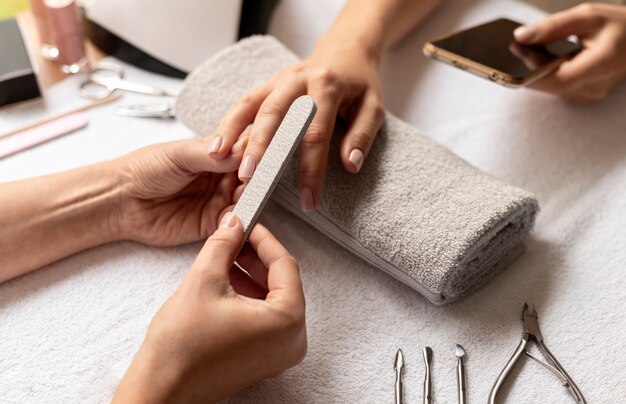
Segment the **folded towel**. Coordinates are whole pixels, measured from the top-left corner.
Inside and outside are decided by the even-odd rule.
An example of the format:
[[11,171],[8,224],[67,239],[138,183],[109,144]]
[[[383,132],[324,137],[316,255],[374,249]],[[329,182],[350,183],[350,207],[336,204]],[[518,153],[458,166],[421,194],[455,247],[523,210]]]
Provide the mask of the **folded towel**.
[[[538,210],[537,201],[532,194],[507,184],[473,167],[413,127],[388,114],[386,120],[360,172],[356,175],[348,173],[342,166],[337,145],[346,129],[338,124],[333,140],[321,202],[316,210],[307,214],[300,212],[297,158],[292,161],[271,198],[351,252],[415,289],[435,304],[447,303],[469,295],[523,252],[522,242],[532,227]],[[207,135],[213,132],[232,102],[252,88],[265,82],[277,71],[298,61],[297,57],[272,37],[252,37],[226,49],[205,62],[187,77],[182,91],[176,101],[176,112],[179,120],[200,134]]]

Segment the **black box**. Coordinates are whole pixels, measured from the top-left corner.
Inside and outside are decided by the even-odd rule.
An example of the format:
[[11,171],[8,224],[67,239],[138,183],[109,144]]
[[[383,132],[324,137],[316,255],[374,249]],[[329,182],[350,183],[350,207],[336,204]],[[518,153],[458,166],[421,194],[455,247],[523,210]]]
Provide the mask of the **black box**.
[[0,107],[9,104],[34,98],[39,97],[41,94],[35,71],[28,52],[17,21],[11,20],[0,21]]

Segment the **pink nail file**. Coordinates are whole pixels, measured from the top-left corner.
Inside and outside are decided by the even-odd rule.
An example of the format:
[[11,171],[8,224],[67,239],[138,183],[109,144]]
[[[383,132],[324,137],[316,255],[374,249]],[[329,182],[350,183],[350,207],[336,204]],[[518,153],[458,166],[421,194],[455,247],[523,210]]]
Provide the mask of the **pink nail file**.
[[0,140],[0,159],[69,133],[85,127],[88,123],[87,115],[83,112],[76,112],[26,130],[18,132]]
[[257,167],[251,179],[244,190],[233,211],[238,216],[244,227],[244,240],[248,237],[261,212],[279,181],[287,165],[307,130],[317,110],[314,100],[309,96],[301,96],[293,102]]

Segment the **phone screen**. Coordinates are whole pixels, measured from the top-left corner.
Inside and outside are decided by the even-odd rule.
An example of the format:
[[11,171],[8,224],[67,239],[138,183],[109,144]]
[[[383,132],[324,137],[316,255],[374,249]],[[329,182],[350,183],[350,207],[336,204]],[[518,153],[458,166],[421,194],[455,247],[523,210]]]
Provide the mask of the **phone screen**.
[[522,24],[508,19],[499,19],[432,42],[434,46],[494,69],[498,70],[517,79],[524,79],[561,57],[571,55],[577,52],[581,47],[576,43],[568,40],[563,40],[544,45],[532,46],[520,45],[514,40],[513,31]]

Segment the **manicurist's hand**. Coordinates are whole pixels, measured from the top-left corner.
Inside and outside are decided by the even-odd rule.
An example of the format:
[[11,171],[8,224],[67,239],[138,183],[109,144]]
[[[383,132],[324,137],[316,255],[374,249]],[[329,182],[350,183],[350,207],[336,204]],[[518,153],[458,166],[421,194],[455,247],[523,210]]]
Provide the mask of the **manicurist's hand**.
[[554,14],[539,22],[518,28],[515,32],[515,38],[519,43],[528,45],[543,44],[566,38],[571,35],[577,35],[581,42],[583,50],[570,60],[563,63],[551,74],[531,84],[531,88],[555,94],[577,103],[586,103],[604,98],[610,90],[626,78],[626,6],[604,4],[586,3],[579,6]]
[[[249,139],[238,174],[241,181],[250,179],[289,107],[297,97],[308,93],[316,102],[318,109],[315,117],[303,139],[300,150],[300,181],[301,207],[304,212],[315,208],[320,201],[331,140],[337,116],[348,123],[348,130],[341,142],[339,153],[345,169],[356,174],[361,168],[384,120],[384,116],[378,72],[380,60],[385,50],[404,36],[436,6],[439,0],[349,0],[338,19],[318,43],[313,53],[305,60],[278,73],[267,83],[246,94],[233,105],[212,137],[211,150],[214,158],[222,158],[228,154],[233,144],[242,136]],[[245,129],[252,123],[251,130]]]
[[173,245],[186,243],[208,237],[216,228],[220,217],[234,202],[238,181],[235,173],[241,161],[243,145],[235,146],[229,155],[219,161],[209,156],[209,145],[206,139],[194,139],[153,145],[120,158],[60,173],[0,185],[0,282],[10,279],[82,250],[118,240],[134,240],[154,245]]
[[181,285],[154,317],[143,344],[119,386],[114,403],[214,402],[262,379],[278,375],[301,361],[306,353],[305,304],[297,263],[267,229],[258,224],[251,233],[249,243],[236,260],[258,279],[265,278],[268,292],[264,291],[232,264],[243,241],[243,229],[235,214],[229,213],[224,216],[218,230],[210,237]]

